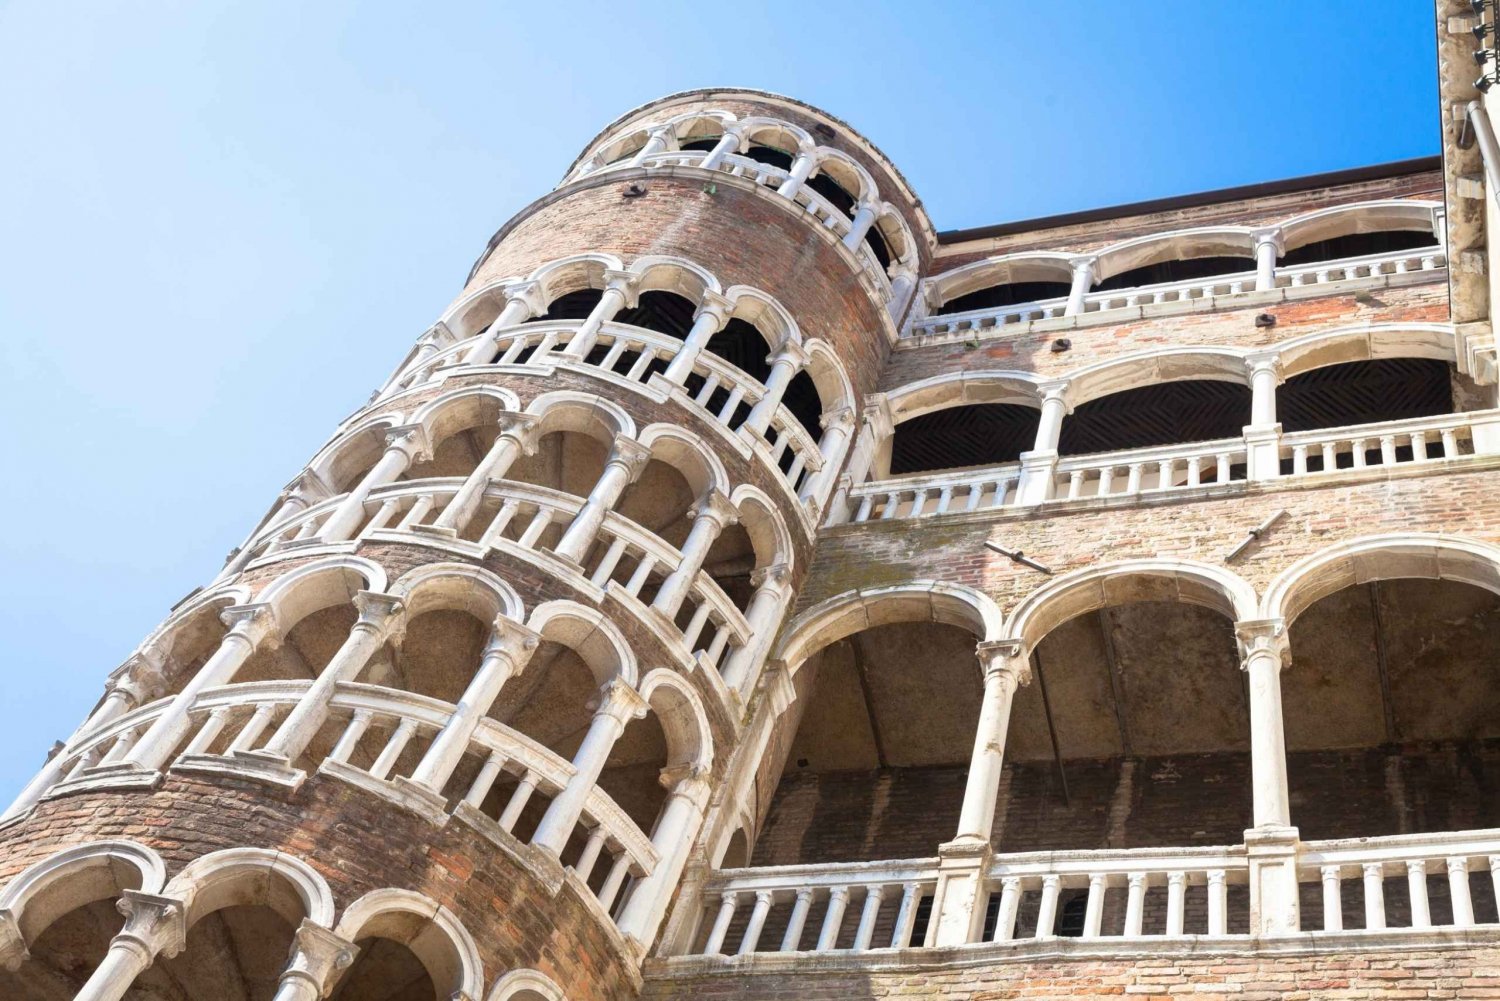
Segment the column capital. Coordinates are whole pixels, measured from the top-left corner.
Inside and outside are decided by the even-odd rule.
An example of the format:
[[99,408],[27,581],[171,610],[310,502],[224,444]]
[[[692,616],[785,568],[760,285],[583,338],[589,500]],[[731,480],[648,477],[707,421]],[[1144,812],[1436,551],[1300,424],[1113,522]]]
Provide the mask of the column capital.
[[122,939],[145,951],[148,960],[160,954],[170,958],[180,953],[186,943],[185,902],[175,898],[126,889],[116,903],[116,908],[125,918],[124,926],[116,935],[117,940]]
[[486,657],[492,653],[504,654],[517,664],[518,669],[539,645],[542,638],[538,632],[502,615],[496,617],[492,625],[492,633],[485,649]]
[[809,360],[809,355],[802,345],[788,339],[783,341],[768,357],[768,362],[773,365],[779,362],[787,362],[793,367],[794,371],[800,371],[805,368]]
[[714,318],[717,326],[722,327],[730,317],[736,307],[736,303],[719,293],[710,289],[705,290],[693,316],[695,322],[706,315]]
[[1283,668],[1289,661],[1289,644],[1285,621],[1279,617],[1269,619],[1245,620],[1235,623],[1235,634],[1241,648],[1242,658],[1242,669],[1247,668],[1250,658],[1259,655],[1272,655]]
[[853,427],[855,420],[854,408],[850,406],[844,406],[824,413],[820,416],[819,425],[823,430],[828,430],[836,427],[847,430]]
[[865,396],[860,419],[877,439],[883,439],[890,436],[894,429],[894,420],[888,396],[883,393],[875,393]]
[[354,628],[364,627],[383,639],[392,639],[399,642],[400,635],[404,630],[404,602],[399,596],[366,590],[361,590],[355,594],[351,600],[358,614]]
[[409,424],[390,427],[386,432],[387,451],[398,451],[404,453],[409,462],[421,461],[430,457],[431,447],[427,430],[422,424]]
[[796,699],[795,685],[785,660],[775,660],[767,662],[761,673],[760,684],[774,719],[780,717],[793,705]]
[[1068,259],[1068,264],[1076,276],[1079,272],[1086,272],[1092,274],[1098,260],[1098,256],[1090,254],[1073,256]]
[[15,915],[8,909],[0,908],[0,967],[13,973],[20,969],[23,962],[29,958],[29,952]]
[[620,677],[614,677],[601,686],[592,702],[595,716],[603,715],[612,718],[623,727],[632,719],[643,718],[649,707],[647,702],[630,684]]
[[606,460],[606,465],[613,464],[621,466],[628,475],[629,481],[633,482],[639,477],[652,456],[651,448],[620,432],[614,438],[610,452]]
[[985,678],[994,673],[1008,675],[1011,681],[1019,686],[1029,684],[1032,675],[1028,650],[1022,640],[1007,639],[980,642],[975,649]]
[[1067,379],[1060,379],[1041,383],[1036,386],[1036,390],[1040,399],[1043,403],[1054,400],[1064,403],[1066,413],[1071,413],[1073,408],[1070,397],[1071,381]]
[[148,644],[130,655],[111,675],[105,691],[122,691],[136,706],[154,697],[152,693],[164,685],[166,672],[163,655],[153,645]]
[[717,531],[721,531],[726,527],[737,523],[739,519],[739,512],[726,495],[711,486],[694,504],[689,513],[695,519],[709,519],[716,525]]
[[507,306],[513,302],[519,302],[525,305],[533,317],[545,311],[547,307],[544,288],[539,281],[523,281],[504,285],[501,290]]
[[1250,234],[1257,250],[1263,245],[1268,244],[1274,245],[1279,255],[1285,252],[1284,232],[1280,226],[1273,226],[1253,230]]
[[280,978],[282,982],[299,979],[313,986],[319,998],[329,988],[334,974],[350,966],[360,950],[357,945],[304,918],[295,934],[287,967]]
[[752,571],[750,578],[751,585],[758,590],[763,588],[780,593],[784,593],[791,580],[791,569],[789,565],[784,563],[776,563]]
[[496,422],[500,436],[507,437],[517,442],[523,453],[529,456],[535,453],[539,436],[540,417],[534,414],[504,410],[497,413]]
[[1255,374],[1268,371],[1274,374],[1279,384],[1284,379],[1281,356],[1278,351],[1264,351],[1248,355],[1244,358],[1247,373],[1253,377]]
[[427,345],[439,350],[456,342],[457,338],[447,323],[441,319],[434,322],[417,340],[418,346]]
[[614,270],[610,269],[603,272],[603,277],[605,282],[604,291],[616,291],[623,297],[625,308],[634,308],[638,302],[640,275],[632,272]]
[[231,633],[245,638],[256,646],[271,637],[277,626],[274,610],[269,603],[251,603],[226,607],[220,614],[220,620],[229,628]]
[[297,496],[310,504],[330,498],[337,492],[318,474],[310,468],[304,468],[286,484],[282,491],[283,497]]
[[658,776],[658,783],[669,792],[669,796],[675,796],[688,800],[700,811],[704,809],[712,793],[712,788],[708,780],[709,769],[695,761],[682,764],[668,766],[661,769]]

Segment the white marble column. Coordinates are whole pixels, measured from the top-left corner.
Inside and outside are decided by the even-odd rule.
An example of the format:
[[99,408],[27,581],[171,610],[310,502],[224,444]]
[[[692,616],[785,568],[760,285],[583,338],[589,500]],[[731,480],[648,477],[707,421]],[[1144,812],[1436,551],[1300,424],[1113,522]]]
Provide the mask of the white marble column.
[[663,582],[651,606],[669,621],[673,619],[691,590],[692,585],[701,569],[712,546],[726,526],[738,522],[738,512],[727,497],[714,488],[710,488],[705,495],[698,500],[690,511],[693,523],[681,550],[682,558],[677,568]]
[[508,619],[500,618],[495,621],[491,638],[483,653],[479,667],[443,728],[434,738],[410,780],[440,794],[465,754],[472,736],[488,713],[507,681],[523,670],[541,640],[537,633]]
[[327,719],[331,703],[339,684],[354,680],[367,664],[372,655],[404,627],[404,605],[400,598],[386,593],[359,591],[351,599],[358,616],[346,639],[263,748],[253,754],[276,759],[291,767]]
[[676,385],[684,385],[691,374],[698,360],[711,338],[719,332],[728,321],[734,309],[734,304],[719,294],[711,291],[706,291],[694,315],[694,323],[683,343],[682,349],[677,353],[663,373],[663,378]]
[[652,130],[648,134],[647,142],[634,156],[630,162],[630,166],[640,166],[650,157],[666,151],[676,144],[676,137],[672,127],[668,126],[663,126]]
[[765,393],[752,409],[743,426],[759,435],[764,435],[792,380],[807,365],[808,355],[798,344],[787,341],[769,359],[771,367],[765,381]]
[[753,670],[758,665],[776,636],[777,629],[791,597],[791,571],[787,564],[775,564],[754,570],[751,576],[751,584],[755,589],[745,611],[745,616],[751,639],[746,645],[735,652],[726,663],[722,675],[726,687],[744,697],[754,682]]
[[810,478],[803,488],[800,500],[821,506],[839,475],[847,445],[853,433],[854,412],[852,407],[843,407],[827,412],[820,416],[820,426],[823,432],[819,440],[819,451],[823,462],[817,476]]
[[859,205],[851,221],[851,228],[842,241],[849,250],[857,251],[878,216],[880,205],[868,202]]
[[533,844],[560,856],[578,822],[589,794],[595,787],[614,745],[631,719],[644,717],[648,707],[643,698],[624,680],[615,678],[605,684],[599,691],[599,702],[588,731],[573,760],[574,773],[567,785],[550,804],[532,839]]
[[607,514],[614,509],[626,487],[640,476],[651,457],[650,449],[623,434],[617,434],[600,476],[585,502],[564,533],[554,550],[556,556],[580,564],[594,542]]
[[621,309],[634,306],[638,300],[637,287],[639,276],[632,273],[608,270],[604,272],[605,285],[599,301],[572,337],[563,353],[566,357],[580,359],[587,357],[597,340],[599,331],[604,324],[613,320]]
[[538,315],[545,310],[544,292],[538,282],[522,282],[506,285],[501,289],[505,303],[498,316],[463,355],[462,364],[469,365],[488,364],[493,361],[498,350],[498,341],[502,331],[509,327],[517,325]]
[[681,875],[702,822],[710,791],[706,774],[695,766],[664,769],[661,782],[670,790],[650,837],[659,856],[654,871],[636,884],[618,922],[619,930],[634,942],[639,953],[643,955],[653,941]]
[[276,623],[270,605],[252,604],[228,608],[221,615],[222,621],[230,627],[214,654],[209,658],[125,756],[125,764],[150,772],[160,768],[185,735],[190,725],[189,713],[204,690],[230,683],[235,674],[263,642],[275,633]]
[[737,129],[727,128],[714,147],[699,164],[702,169],[709,170],[717,170],[726,157],[739,151],[742,141],[742,135]]
[[983,673],[984,692],[955,842],[988,843],[993,825],[1009,720],[1015,692],[1020,685],[1029,683],[1031,674],[1029,660],[1023,645],[1017,641],[981,642],[977,651]]
[[498,416],[499,433],[490,448],[430,528],[442,534],[461,534],[480,505],[485,492],[493,481],[504,477],[510,467],[520,456],[533,454],[538,436],[538,418],[530,414],[503,411]]
[[816,164],[815,151],[809,150],[799,150],[791,165],[788,177],[778,189],[778,194],[787,198],[794,198],[814,169]]
[[1276,288],[1276,261],[1283,251],[1283,235],[1279,226],[1255,231],[1252,235],[1254,242],[1254,254],[1256,261],[1256,291],[1266,291]]
[[1290,825],[1289,803],[1280,675],[1290,655],[1284,623],[1279,619],[1241,621],[1235,626],[1242,653],[1242,668],[1248,674],[1253,792],[1253,824],[1257,827],[1286,827]]
[[287,967],[281,975],[277,991],[271,1001],[319,1001],[334,983],[336,974],[350,966],[359,951],[359,946],[304,918],[295,935]]
[[1249,356],[1246,361],[1251,383],[1252,399],[1250,422],[1244,430],[1247,452],[1248,477],[1252,480],[1264,480],[1280,476],[1281,427],[1277,422],[1276,407],[1276,390],[1281,381],[1281,369],[1279,355],[1273,351]]
[[186,936],[185,908],[180,900],[126,889],[117,903],[118,910],[126,916],[124,925],[111,941],[104,958],[75,997],[73,1001],[120,1001],[131,988],[137,976],[151,965],[158,955],[174,956],[184,947]]
[[1085,300],[1094,283],[1094,271],[1097,259],[1092,256],[1073,257],[1069,262],[1072,272],[1069,296],[1064,315],[1069,316],[1081,315],[1085,310]]
[[327,543],[347,540],[364,520],[364,505],[371,491],[377,488],[394,482],[414,463],[428,456],[430,452],[426,429],[420,425],[404,425],[387,430],[387,448],[375,465],[349,493],[323,524],[318,537]]
[[1051,496],[1058,456],[1058,447],[1063,418],[1072,411],[1068,396],[1070,384],[1066,379],[1043,384],[1037,388],[1041,398],[1039,422],[1033,449],[1020,455],[1021,468],[1016,503],[1029,506],[1042,503]]

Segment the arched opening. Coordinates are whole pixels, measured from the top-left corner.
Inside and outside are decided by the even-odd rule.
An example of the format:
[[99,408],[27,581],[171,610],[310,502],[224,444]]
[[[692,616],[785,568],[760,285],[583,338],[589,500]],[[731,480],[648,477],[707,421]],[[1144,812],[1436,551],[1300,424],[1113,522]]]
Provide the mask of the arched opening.
[[1277,417],[1286,433],[1443,415],[1455,412],[1454,387],[1455,372],[1452,365],[1436,359],[1395,357],[1353,361],[1316,368],[1290,377],[1277,389]]
[[[1490,590],[1453,579],[1372,579],[1329,593],[1300,612],[1289,628],[1291,659],[1281,676],[1292,822],[1305,840],[1461,831],[1500,827],[1500,677],[1495,668],[1495,651],[1500,648],[1500,597]],[[1383,900],[1388,927],[1410,927],[1412,918],[1408,873],[1387,872]],[[1357,868],[1342,875],[1343,928],[1364,928],[1364,886]],[[1453,920],[1448,874],[1438,867],[1426,879],[1431,921],[1442,926]],[[1473,870],[1468,879],[1477,922],[1498,920],[1490,873]],[[1323,902],[1316,882],[1303,885],[1302,928],[1323,928]]]
[[782,148],[752,139],[742,154],[748,158],[757,162],[789,171],[796,156],[796,146],[794,141],[789,148]]
[[292,944],[296,923],[266,904],[230,904],[197,918],[187,932],[185,949],[173,958],[161,957],[138,976],[126,999],[174,1001],[272,1001]]
[[1240,437],[1250,417],[1250,388],[1239,383],[1208,378],[1159,383],[1121,391],[1080,403],[1062,422],[1058,450],[1061,455],[1093,454],[1138,448]]
[[228,629],[219,616],[227,602],[215,601],[204,605],[173,626],[165,639],[165,652],[162,658],[161,686],[142,692],[147,700],[178,694],[218,649]]
[[405,944],[386,937],[368,937],[355,942],[360,951],[329,996],[329,1001],[443,1001],[448,995],[440,994],[429,973],[415,953]]
[[1022,452],[1034,449],[1040,416],[1035,407],[1017,404],[996,403],[961,405],[932,411],[904,421],[896,426],[892,441],[890,474],[899,475],[1016,462]]
[[1034,303],[1068,296],[1071,288],[1069,281],[1025,281],[989,286],[949,299],[936,309],[935,315],[946,315],[973,311],[995,309],[1007,306]]
[[1224,275],[1252,273],[1256,270],[1256,262],[1253,256],[1229,255],[1216,255],[1163,260],[1122,271],[1095,283],[1094,291],[1109,291],[1208,278]]
[[1294,266],[1409,250],[1435,248],[1437,241],[1430,228],[1422,230],[1386,230],[1364,233],[1349,233],[1310,242],[1290,248],[1278,260],[1278,266]]
[[586,319],[602,298],[602,288],[581,288],[559,295],[549,303],[545,311],[524,321],[528,323],[548,321]]

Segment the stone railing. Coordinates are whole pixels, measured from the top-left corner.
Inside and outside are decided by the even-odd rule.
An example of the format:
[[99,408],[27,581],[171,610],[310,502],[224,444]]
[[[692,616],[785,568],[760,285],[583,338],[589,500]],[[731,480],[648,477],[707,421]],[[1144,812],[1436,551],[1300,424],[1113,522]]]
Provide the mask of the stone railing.
[[[984,919],[960,946],[1001,946],[1015,950],[1029,941],[1075,938],[1073,951],[1108,950],[1132,943],[1166,953],[1174,940],[1193,950],[1254,947],[1250,893],[1252,866],[1245,846],[1224,847],[1042,852],[994,856],[986,873]],[[896,861],[720,870],[704,887],[702,919],[681,959],[771,953],[836,953],[844,956],[939,946],[933,900],[940,875],[938,858]],[[1266,941],[1294,948],[1301,937],[1337,932],[1445,933],[1482,924],[1500,930],[1500,831],[1489,830],[1300,843],[1295,847],[1295,867],[1304,893],[1300,927]]]
[[[1288,290],[1287,295],[1316,295],[1329,291],[1320,287],[1366,279],[1391,279],[1397,276],[1424,274],[1428,277],[1447,267],[1446,254],[1440,247],[1363,256],[1276,269],[1274,289]],[[1083,299],[1083,315],[1105,313],[1123,309],[1170,304],[1187,309],[1257,292],[1257,275],[1251,272],[1090,293]],[[1028,303],[925,317],[911,322],[902,338],[972,335],[1026,322],[1059,319],[1068,316],[1066,295]]]
[[1017,463],[874,480],[848,489],[845,509],[851,522],[922,517],[1073,501],[1108,501],[1112,499],[1183,493],[1248,481],[1262,482],[1468,458],[1500,451],[1500,411],[1495,409],[1293,433],[1182,444],[1060,458],[1041,456]]
[[[393,484],[372,490],[365,502],[364,521],[351,535],[351,541],[383,537],[393,541],[455,546],[480,554],[499,547],[549,559],[549,571],[582,578],[601,591],[612,590],[639,604],[643,619],[655,589],[682,564],[682,552],[616,511],[606,514],[595,542],[580,566],[551,558],[549,547],[557,542],[583,504],[582,498],[556,490],[509,480],[494,481],[484,495],[497,510],[487,522],[477,519],[459,539],[421,531],[438,517],[462,484],[461,478],[443,478]],[[697,573],[681,612],[688,620],[679,632],[675,626],[656,630],[670,643],[680,644],[680,656],[721,672],[731,655],[750,641],[750,630],[743,614],[707,572]],[[326,546],[318,531],[340,504],[342,496],[327,500],[269,528],[250,543],[256,559],[298,549]],[[665,617],[648,618],[654,626]]]
[[[404,804],[422,808],[401,783],[412,774],[427,744],[448,722],[455,708],[449,703],[411,693],[364,684],[340,683],[333,698],[322,740],[314,740],[297,767],[347,780]],[[574,765],[531,738],[491,719],[484,719],[472,737],[466,754],[478,765],[440,791],[447,812],[505,843],[530,805],[529,816],[560,793],[575,773]],[[264,771],[253,755],[306,692],[309,682],[259,682],[205,690],[191,712],[191,728],[168,759],[170,768],[257,777]],[[593,886],[603,910],[611,911],[627,876],[648,876],[659,860],[649,838],[597,784],[587,795],[571,846],[582,846],[562,858],[585,885]],[[73,787],[87,781],[92,766],[118,762],[171,701],[163,698],[109,723],[92,735],[84,735],[68,753],[74,760],[63,782]],[[490,796],[502,781],[515,783],[505,796]],[[606,864],[602,881],[593,876],[602,857]]]
[[[791,198],[817,225],[828,230],[841,241],[851,231],[852,217],[834,206],[804,182],[798,188]],[[730,154],[723,157],[717,165],[717,171],[777,191],[790,175],[786,169],[762,163],[744,155]],[[651,155],[635,167],[647,170],[675,167],[700,167],[710,154],[699,151],[671,151]],[[893,296],[890,277],[868,246],[862,241],[854,252],[862,270],[887,301]],[[590,175],[632,167],[631,158],[594,170]]]
[[[798,500],[807,500],[815,487],[823,461],[818,444],[785,405],[779,405],[773,413],[768,430],[762,435],[741,429],[753,408],[765,395],[765,386],[737,367],[707,351],[699,352],[687,387],[671,386],[657,374],[683,349],[680,339],[619,322],[603,324],[598,335],[593,361],[563,355],[581,321],[532,321],[504,330],[498,339],[495,358],[488,364],[542,366],[560,365],[579,366],[634,384],[654,386],[664,392],[682,394],[690,404],[719,425],[768,449],[770,459]],[[476,341],[469,338],[432,355],[393,381],[388,393],[397,393],[425,383],[444,370],[458,365]]]

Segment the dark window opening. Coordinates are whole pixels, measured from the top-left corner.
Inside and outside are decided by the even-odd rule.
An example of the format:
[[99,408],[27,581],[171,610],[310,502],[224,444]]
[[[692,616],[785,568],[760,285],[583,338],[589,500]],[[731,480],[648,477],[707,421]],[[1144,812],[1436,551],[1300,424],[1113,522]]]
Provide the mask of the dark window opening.
[[1454,412],[1449,364],[1433,359],[1394,358],[1352,362],[1315,369],[1290,378],[1277,389],[1277,416],[1285,433],[1442,415]]
[[1250,389],[1242,384],[1213,380],[1195,380],[1158,384],[1120,392],[1083,403],[1062,421],[1058,452],[1064,455],[1090,454],[1156,446],[1214,440],[1241,436],[1250,416]]
[[846,190],[831,177],[825,173],[818,173],[806,182],[808,187],[819,194],[839,211],[850,217],[854,215],[857,202],[855,196]]
[[721,136],[713,136],[686,140],[679,143],[679,149],[683,151],[694,151],[711,152],[719,143]]
[[931,921],[934,897],[930,895],[923,895],[917,905],[912,926],[911,938],[902,945],[910,946],[921,946],[925,941],[927,931]]
[[590,288],[567,293],[554,299],[543,314],[528,319],[526,322],[584,319],[591,313],[602,297],[602,290]]
[[1164,261],[1123,272],[1097,283],[1094,288],[1099,291],[1110,291],[1178,281],[1187,281],[1224,275],[1251,272],[1256,270],[1255,258],[1233,257],[1224,256]]
[[871,225],[864,238],[864,242],[868,246],[883,270],[887,270],[891,263],[891,254],[883,233],[880,230],[878,225]]
[[977,404],[945,408],[904,421],[896,427],[892,445],[891,474],[898,475],[995,464],[1017,461],[1021,452],[1034,448],[1040,414],[1035,408],[1011,404]]
[[787,170],[790,170],[794,158],[792,154],[782,150],[758,144],[753,144],[745,151],[744,155],[757,162]]
[[1087,909],[1087,893],[1076,893],[1063,901],[1059,909],[1054,933],[1061,937],[1079,937],[1083,935]]
[[1069,296],[1070,282],[1017,282],[1009,284],[988,287],[952,299],[945,303],[937,310],[936,315],[943,315],[1029,303]]
[[822,414],[822,404],[814,382],[806,371],[801,371],[792,379],[783,395],[782,403],[807,432],[815,443],[821,436],[820,422]]
[[636,306],[620,310],[613,321],[637,326],[680,339],[685,338],[692,327],[696,304],[687,298],[672,292],[654,290],[640,293]]
[[1287,252],[1277,263],[1281,266],[1291,266],[1421,248],[1436,248],[1437,242],[1431,231],[1403,230],[1345,235],[1302,245]]
[[987,900],[985,915],[980,940],[985,943],[992,941],[997,927],[1001,900],[1001,895],[992,893]]

